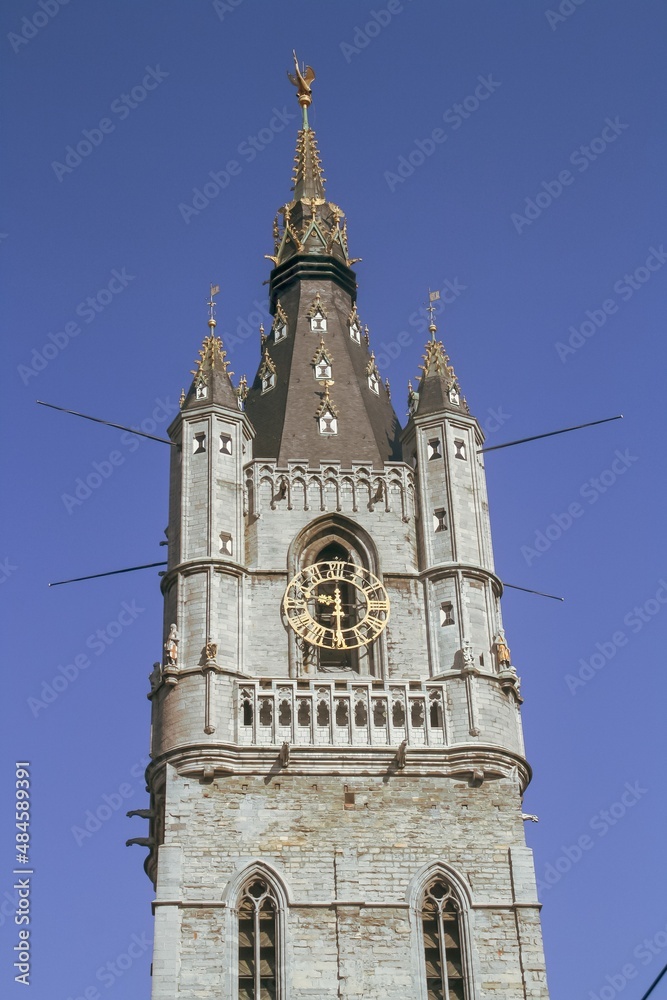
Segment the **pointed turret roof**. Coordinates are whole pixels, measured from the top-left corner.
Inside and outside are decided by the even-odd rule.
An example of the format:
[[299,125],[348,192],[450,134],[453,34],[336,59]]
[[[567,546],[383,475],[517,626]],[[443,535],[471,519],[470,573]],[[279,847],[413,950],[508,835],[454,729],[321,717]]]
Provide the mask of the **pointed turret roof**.
[[437,329],[432,316],[429,328],[430,337],[425,346],[425,352],[423,356],[423,364],[419,366],[422,372],[417,391],[413,390],[411,382],[408,388],[408,406],[412,415],[421,415],[446,410],[469,413],[469,409],[453,367],[446,352],[442,341],[436,339]]
[[238,395],[232,383],[228,360],[221,339],[215,335],[216,322],[212,314],[208,320],[209,332],[204,339],[192,373],[194,377],[189,390],[181,404],[182,410],[205,406],[215,403],[229,408],[238,409]]

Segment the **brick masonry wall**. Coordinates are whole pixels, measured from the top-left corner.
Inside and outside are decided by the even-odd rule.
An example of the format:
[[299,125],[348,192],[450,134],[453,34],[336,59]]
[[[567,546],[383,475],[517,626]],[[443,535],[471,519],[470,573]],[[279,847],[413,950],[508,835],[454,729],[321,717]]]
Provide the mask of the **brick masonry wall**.
[[453,779],[399,775],[383,778],[294,775],[227,777],[205,784],[170,772],[167,791],[164,884],[158,883],[158,898],[180,903],[180,918],[166,916],[176,907],[158,908],[160,916],[179,940],[154,972],[154,1000],[232,999],[230,973],[236,962],[233,909],[237,899],[229,897],[229,887],[255,859],[263,859],[286,889],[285,955],[290,1000],[318,997],[363,997],[369,1000],[421,1000],[422,966],[417,890],[429,866],[440,863],[450,866],[463,887],[462,898],[470,940],[468,959],[476,989],[469,1000],[547,998],[539,930],[538,910],[531,856],[525,845],[518,788],[512,778],[485,782],[478,788]]

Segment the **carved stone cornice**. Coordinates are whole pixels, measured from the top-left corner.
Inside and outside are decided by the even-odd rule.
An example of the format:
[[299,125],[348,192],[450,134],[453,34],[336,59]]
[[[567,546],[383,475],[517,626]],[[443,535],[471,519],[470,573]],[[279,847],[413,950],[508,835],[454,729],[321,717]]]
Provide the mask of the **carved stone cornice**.
[[[439,747],[409,746],[406,767],[400,770],[400,778],[431,776],[480,784],[477,776],[483,775],[483,780],[509,779],[516,770],[522,793],[531,780],[532,771],[525,758],[505,748],[476,742]],[[147,769],[148,784],[167,763],[176,768],[179,775],[207,780],[234,775],[275,775],[281,748],[276,746],[258,746],[244,747],[228,743],[191,743],[172,748],[154,760]],[[328,775],[352,776],[357,775],[384,777],[398,774],[395,764],[397,747],[291,746],[289,765],[278,773],[291,776]]]

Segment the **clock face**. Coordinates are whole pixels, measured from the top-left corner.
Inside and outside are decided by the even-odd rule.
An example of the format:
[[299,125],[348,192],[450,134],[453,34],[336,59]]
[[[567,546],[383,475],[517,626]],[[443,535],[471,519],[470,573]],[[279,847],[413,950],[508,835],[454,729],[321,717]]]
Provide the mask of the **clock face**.
[[307,643],[324,648],[341,650],[357,648],[371,643],[384,629],[389,619],[389,599],[381,582],[366,569],[348,562],[337,561],[319,562],[304,569],[294,577],[288,586],[283,601],[283,608],[289,625]]

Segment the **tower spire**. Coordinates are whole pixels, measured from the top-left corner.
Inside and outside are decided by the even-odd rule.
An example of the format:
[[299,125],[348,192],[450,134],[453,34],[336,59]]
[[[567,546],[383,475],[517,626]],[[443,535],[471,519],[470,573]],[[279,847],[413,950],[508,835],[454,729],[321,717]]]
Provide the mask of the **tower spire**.
[[[348,268],[360,258],[351,259],[348,252],[346,223],[343,211],[335,204],[326,200],[324,175],[315,133],[308,123],[307,110],[312,102],[312,84],[316,74],[310,65],[300,68],[294,52],[295,74],[287,73],[288,77],[297,90],[296,96],[302,111],[302,122],[297,137],[292,178],[293,198],[279,209],[273,225],[274,253],[266,256],[274,263],[276,271],[295,257],[314,256],[328,260],[329,264],[337,262]],[[354,276],[348,271],[337,269],[337,282],[351,291],[356,287]],[[277,277],[274,270],[271,281],[271,300],[274,305],[277,289]],[[316,268],[321,274],[323,261],[318,260]],[[289,276],[297,276],[290,263]]]
[[[257,376],[248,391],[247,412],[256,432],[256,453],[284,464],[292,459],[307,460],[315,467],[323,460],[342,462],[347,469],[354,460],[378,466],[396,456],[398,421],[373,359],[356,310],[357,283],[348,249],[346,224],[342,208],[326,199],[324,177],[315,135],[307,120],[315,74],[311,66],[300,65],[294,52],[295,74],[288,73],[304,116],[297,136],[292,199],[280,209],[273,226],[274,252],[269,258],[275,264],[270,276],[270,309],[274,319],[266,340]],[[324,381],[330,379],[338,384],[335,406]]]

